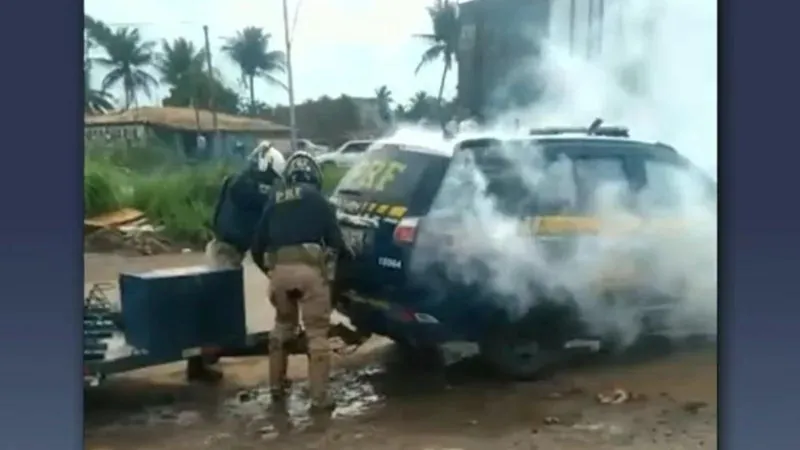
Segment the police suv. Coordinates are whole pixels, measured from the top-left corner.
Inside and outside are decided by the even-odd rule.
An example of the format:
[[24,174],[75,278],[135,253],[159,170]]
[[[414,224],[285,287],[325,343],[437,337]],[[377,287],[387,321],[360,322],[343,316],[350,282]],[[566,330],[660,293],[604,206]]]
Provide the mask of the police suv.
[[[568,291],[553,289],[542,266],[522,264],[500,269],[525,289],[504,289],[496,279],[503,255],[479,251],[502,243],[503,224],[516,222],[531,245],[539,246],[545,262],[555,264],[574,253],[576,239],[597,233],[597,219],[591,213],[596,191],[605,181],[615,183],[631,194],[659,183],[661,192],[671,192],[667,182],[674,173],[700,181],[711,201],[716,201],[716,185],[670,146],[630,139],[626,128],[604,127],[599,120],[587,128],[550,128],[513,136],[487,135],[449,141],[450,152],[388,140],[377,142],[363,160],[346,174],[332,194],[345,238],[356,253],[355,259],[338,264],[334,296],[337,307],[358,329],[387,337],[407,348],[430,349],[456,342],[471,344],[498,373],[519,378],[531,378],[564,354],[564,349],[582,345],[595,346],[602,341],[589,331]],[[480,218],[482,208],[492,208],[493,217],[503,217],[502,223],[464,221],[464,217]],[[527,254],[517,235],[508,236],[508,253]],[[571,203],[544,195],[547,191],[570,192]],[[469,259],[464,255],[484,255]]]

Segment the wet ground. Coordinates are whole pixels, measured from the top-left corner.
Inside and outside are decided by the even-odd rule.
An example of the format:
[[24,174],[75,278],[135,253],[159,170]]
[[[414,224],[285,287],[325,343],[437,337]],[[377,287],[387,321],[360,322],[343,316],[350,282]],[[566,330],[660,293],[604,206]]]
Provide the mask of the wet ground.
[[[496,379],[483,372],[479,364],[469,360],[441,371],[433,367],[414,367],[383,340],[375,340],[355,354],[339,357],[333,383],[337,406],[332,416],[309,416],[304,380],[305,363],[300,356],[292,359],[290,375],[295,380],[290,400],[284,405],[271,404],[264,388],[267,366],[262,358],[223,360],[227,380],[217,388],[188,385],[182,381],[182,365],[169,365],[118,376],[85,395],[86,449],[290,449],[315,448],[338,449],[588,449],[634,448],[639,449],[711,449],[717,447],[717,367],[715,349],[698,348],[671,352],[638,351],[622,357],[576,361],[553,376],[537,382],[515,383]],[[127,259],[98,255],[86,257],[87,282],[113,279],[119,270],[194,264],[200,261],[196,254]],[[250,268],[247,272],[249,325],[268,329],[271,317],[261,298],[267,284]]]

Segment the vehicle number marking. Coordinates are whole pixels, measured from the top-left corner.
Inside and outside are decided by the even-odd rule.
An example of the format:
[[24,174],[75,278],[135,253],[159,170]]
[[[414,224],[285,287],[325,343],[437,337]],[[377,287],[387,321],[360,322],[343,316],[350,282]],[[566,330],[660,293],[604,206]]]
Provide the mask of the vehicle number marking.
[[401,269],[402,265],[401,261],[396,259],[385,257],[378,257],[378,264],[383,267],[394,269]]

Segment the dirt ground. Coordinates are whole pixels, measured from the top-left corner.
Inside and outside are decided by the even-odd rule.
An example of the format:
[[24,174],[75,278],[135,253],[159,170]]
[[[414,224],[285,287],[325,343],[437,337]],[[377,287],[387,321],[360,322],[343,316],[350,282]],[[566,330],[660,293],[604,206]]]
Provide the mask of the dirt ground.
[[[291,398],[285,406],[271,405],[265,391],[267,364],[263,358],[223,360],[226,381],[219,387],[189,385],[182,380],[182,364],[173,364],[117,376],[85,394],[85,448],[93,450],[159,449],[228,449],[283,448],[451,450],[460,449],[619,449],[712,449],[717,447],[717,355],[713,348],[645,355],[632,354],[622,358],[579,361],[548,379],[526,383],[513,383],[492,378],[471,360],[442,370],[409,367],[385,340],[374,339],[354,354],[338,357],[332,383],[338,407],[331,417],[309,416],[304,382],[305,362],[300,356],[291,360],[290,376],[295,380]],[[110,255],[85,255],[85,282],[114,281],[119,271],[194,265],[203,261],[198,253],[133,258]],[[265,300],[266,280],[250,265],[246,271],[248,325],[253,331],[271,328],[272,312]],[[597,396],[617,388],[629,392],[629,400],[618,404],[603,404]]]

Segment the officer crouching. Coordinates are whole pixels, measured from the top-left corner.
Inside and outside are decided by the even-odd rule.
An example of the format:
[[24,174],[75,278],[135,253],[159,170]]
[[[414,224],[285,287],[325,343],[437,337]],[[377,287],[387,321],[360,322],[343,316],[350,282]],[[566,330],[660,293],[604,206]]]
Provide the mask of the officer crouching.
[[[252,241],[255,229],[271,188],[279,181],[286,162],[282,154],[267,141],[263,141],[249,154],[246,167],[239,172],[226,178],[220,191],[211,225],[214,237],[206,246],[206,256],[211,266],[221,268],[236,268],[240,267]],[[187,379],[195,381],[218,381],[223,374],[210,366],[211,361],[199,356],[188,359],[187,365]]]
[[337,222],[334,208],[321,193],[321,173],[310,156],[294,155],[288,160],[283,186],[271,193],[256,231],[251,251],[254,261],[270,276],[270,300],[276,310],[276,323],[269,342],[269,381],[273,399],[280,400],[285,397],[287,384],[286,375],[288,360],[286,344],[295,337],[299,324],[299,313],[301,313],[308,342],[309,367],[308,372],[312,409],[329,410],[334,404],[328,392],[328,387],[331,359],[328,336],[332,306],[329,279],[326,272],[328,259],[326,251],[329,248],[343,255],[349,255],[350,251],[344,242]]

